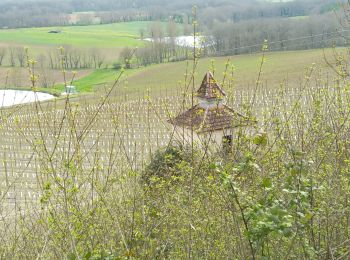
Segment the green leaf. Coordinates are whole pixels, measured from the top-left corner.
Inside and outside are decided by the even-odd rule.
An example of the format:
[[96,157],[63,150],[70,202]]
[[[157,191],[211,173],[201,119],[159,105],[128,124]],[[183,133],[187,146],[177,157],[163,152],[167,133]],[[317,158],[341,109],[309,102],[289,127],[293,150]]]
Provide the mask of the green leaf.
[[84,259],[89,260],[92,256],[92,254],[93,253],[89,252],[85,254]]
[[68,256],[68,259],[71,260],[76,260],[77,258],[75,254],[74,253],[70,253]]
[[271,178],[267,177],[263,179],[262,183],[262,187],[267,188],[273,187],[272,186],[272,182]]

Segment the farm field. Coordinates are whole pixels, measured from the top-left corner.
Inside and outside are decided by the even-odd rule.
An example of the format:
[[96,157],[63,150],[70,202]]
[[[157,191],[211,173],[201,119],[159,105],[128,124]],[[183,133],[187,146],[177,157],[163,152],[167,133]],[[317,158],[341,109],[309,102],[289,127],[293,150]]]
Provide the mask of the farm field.
[[[120,85],[114,94],[119,95],[127,94],[131,97],[142,97],[149,93],[152,96],[168,96],[172,93],[180,93],[185,87],[185,79],[186,67],[188,67],[188,74],[190,74],[192,67],[192,62],[181,62],[153,65],[136,69],[126,70]],[[313,66],[318,70],[330,71],[326,64],[323,55],[323,50],[309,50],[305,51],[277,52],[271,52],[266,54],[266,61],[263,67],[263,71],[261,79],[264,87],[272,90],[279,88],[281,83],[285,82],[290,87],[299,87],[307,69]],[[227,61],[230,60],[228,68],[228,76],[233,83],[230,88],[241,90],[248,90],[254,87],[257,79],[261,60],[261,54],[248,54],[229,57],[204,58],[199,60],[195,75],[196,79],[196,84],[198,85],[206,71],[210,70],[215,72],[216,78],[221,84],[223,79]],[[84,85],[93,85],[98,92],[99,86],[110,86],[118,73],[118,71],[113,70],[97,70],[87,77],[78,80],[74,82],[77,86]],[[332,61],[332,49],[326,49],[325,54]],[[101,91],[106,91],[103,87]]]
[[[67,99],[62,97],[53,101],[18,106],[2,110],[0,117],[0,135],[4,137],[0,141],[0,218],[9,225],[21,215],[43,214],[48,199],[54,205],[59,205],[64,195],[60,189],[61,186],[70,185],[73,192],[79,186],[79,196],[88,203],[93,203],[93,198],[98,194],[89,186],[96,182],[103,186],[108,187],[116,198],[129,197],[132,192],[127,188],[135,184],[135,172],[142,172],[159,149],[163,149],[175,141],[174,127],[167,121],[182,111],[191,107],[189,87],[184,98],[182,93],[189,85],[192,61],[184,61],[147,66],[126,70],[111,93],[108,92],[121,71],[112,69],[79,70],[72,83],[80,93]],[[296,108],[310,115],[314,113],[313,101],[315,97],[326,102],[340,102],[337,93],[328,86],[334,75],[327,66],[323,56],[324,52],[333,62],[333,49],[281,52],[267,52],[265,58],[258,84],[257,93],[254,92],[260,69],[262,54],[258,53],[228,57],[216,57],[200,59],[195,73],[195,90],[199,87],[204,74],[209,70],[213,71],[216,79],[228,93],[227,104],[238,112],[245,114],[249,113],[258,122],[254,129],[254,133],[262,129],[268,133],[271,140],[280,136],[271,120],[289,120]],[[61,70],[39,70],[35,70],[39,77],[38,85],[46,76],[54,83],[43,90],[63,92],[63,75]],[[1,82],[8,87],[28,85],[26,68],[2,68],[1,73],[5,76],[7,71],[13,80]],[[300,129],[312,129],[312,117],[306,117],[302,123],[293,117],[294,123],[288,125],[288,133],[290,140],[297,140]],[[314,66],[314,72],[309,83],[305,74]],[[73,76],[72,71],[67,69],[66,79],[69,83]],[[227,74],[224,81],[224,73],[227,68]],[[323,91],[329,95],[324,98]],[[239,143],[239,138],[232,140]]]
[[[174,127],[168,123],[169,119],[191,106],[189,93],[183,98],[181,94],[189,79],[185,82],[186,62],[178,62],[127,70],[107,100],[103,99],[120,71],[108,69],[97,70],[81,77],[74,82],[81,94],[68,100],[63,98],[55,101],[24,105],[2,110],[0,118],[0,173],[0,217],[7,227],[11,228],[24,216],[36,217],[62,210],[61,206],[65,199],[67,189],[72,199],[68,207],[84,210],[87,206],[93,208],[102,191],[108,203],[113,204],[123,200],[130,202],[135,193],[139,193],[139,179],[149,163],[156,156],[159,149],[164,149],[174,142]],[[339,109],[348,113],[346,103],[348,96],[339,96],[337,91],[330,86],[333,74],[326,67],[321,49],[311,51],[267,53],[257,92],[253,91],[259,72],[261,54],[244,55],[231,57],[233,68],[223,83],[223,75],[226,65],[227,57],[201,59],[196,70],[195,86],[197,90],[206,70],[212,70],[212,60],[214,60],[215,77],[228,93],[227,104],[238,112],[248,114],[259,122],[254,128],[254,135],[261,130],[268,133],[268,148],[276,142],[279,147],[285,147],[287,142],[292,148],[305,147],[309,153],[310,158],[320,161],[318,151],[313,145],[320,141],[317,137],[305,143],[298,141],[299,136],[306,132],[310,137],[319,126],[317,104],[322,104],[322,108],[327,108],[325,114],[331,119]],[[271,149],[272,156],[261,160],[265,167],[270,167],[273,156],[286,157],[284,150]],[[233,139],[235,152],[241,157],[240,137]],[[11,243],[15,236],[5,230],[0,230],[4,234],[9,234],[3,239],[5,243]],[[305,74],[310,66],[315,66],[315,72],[309,81]],[[261,178],[258,169],[253,178]],[[327,154],[330,145],[320,152]],[[323,71],[323,76],[319,77],[318,70]],[[326,50],[327,54],[331,56],[332,50]],[[325,127],[326,137],[330,128]],[[260,193],[260,186],[254,190]],[[192,63],[188,62],[189,71]],[[219,147],[209,147],[214,150]],[[258,150],[257,155],[263,153]]]
[[[125,70],[116,88],[109,98],[122,101],[142,99],[148,95],[153,98],[179,96],[187,85],[185,78],[186,69],[189,76],[192,68],[192,61],[179,62],[160,64]],[[291,89],[299,88],[307,70],[313,65],[318,72],[331,73],[323,57],[324,53],[331,61],[333,57],[333,49],[319,50],[294,51],[286,52],[267,52],[265,56],[265,62],[262,68],[261,81],[259,88],[272,91],[278,90],[282,84]],[[216,79],[225,87],[228,92],[241,91],[249,92],[254,88],[259,72],[262,54],[257,53],[227,57],[200,58],[195,74],[196,86],[200,84],[202,77],[208,70],[213,71]],[[113,83],[120,73],[120,70],[108,69],[99,69],[97,70],[85,70],[77,71],[72,84],[76,86],[79,93],[89,93],[89,95],[79,95],[73,99],[77,101],[93,103],[99,102],[99,97],[104,94]],[[2,88],[25,88],[30,85],[27,68],[1,68],[2,81],[0,81]],[[55,93],[63,91],[63,75],[61,70],[42,70],[38,69],[36,73],[39,75],[38,85],[41,90]],[[72,71],[67,70],[66,79],[70,84],[73,77]],[[40,85],[46,79],[50,84],[44,88]],[[227,66],[226,82],[223,82],[224,74]],[[342,52],[342,48],[337,50]]]
[[[28,69],[26,68],[20,68],[0,67],[0,88],[22,89],[26,89],[30,88],[31,84]],[[55,85],[59,84],[63,84],[64,78],[61,70],[55,70],[41,68],[36,71],[39,76],[37,83],[37,87],[44,91],[51,90]],[[79,70],[74,74],[74,78],[77,80],[87,77],[93,70]],[[67,79],[73,78],[73,73],[72,71],[67,71]],[[62,92],[63,88],[54,89]]]
[[[144,31],[145,35],[148,35],[149,28],[153,22],[143,21],[139,22],[128,22],[111,24],[80,26],[47,27],[37,28],[5,29],[0,29],[0,47],[6,48],[9,47],[28,47],[33,56],[37,57],[56,50],[61,46],[73,48],[77,48],[82,51],[88,52],[92,49],[97,49],[105,56],[108,63],[112,63],[116,61],[122,48],[127,47],[140,47],[146,44],[140,40],[140,30]],[[51,31],[57,31],[60,33],[48,33]],[[166,28],[166,23],[163,23],[163,27]]]
[[[26,28],[14,30],[8,29],[0,29],[0,46],[28,46],[31,56],[38,60],[43,60],[47,63],[49,57],[41,57],[51,52],[57,52],[57,48],[62,45],[70,46],[69,48],[77,48],[86,52],[85,56],[91,54],[92,48],[97,48],[106,59],[105,67],[118,60],[119,52],[125,46],[133,47],[145,45],[138,38],[141,29],[147,31],[153,22],[128,22],[122,23],[99,25],[32,28]],[[143,95],[148,92],[156,94],[171,91],[182,88],[188,62],[184,61],[143,67],[126,71],[127,77],[123,79],[124,84],[119,88],[117,92],[132,95]],[[306,51],[272,52],[266,54],[266,62],[263,69],[263,77],[268,88],[277,88],[282,81],[287,80],[289,84],[297,86],[307,66],[315,63],[320,68],[324,67],[323,50],[308,50]],[[233,75],[231,64],[227,70],[235,79],[234,87],[246,89],[254,87],[260,64],[261,54],[248,54],[234,56],[230,58],[231,63],[234,68]],[[78,71],[74,83],[80,92],[91,92],[114,81],[117,72],[115,70],[101,68],[96,70],[91,69]],[[37,73],[42,76],[38,85],[43,85],[47,90],[62,91],[62,72],[50,69],[38,69]],[[222,74],[225,69],[227,57],[214,57],[200,60],[197,70],[197,76],[208,70],[214,70],[219,80],[223,78]],[[1,76],[9,72],[9,78],[3,77],[0,86],[13,87],[26,87],[25,69],[1,68]],[[47,33],[52,30],[62,31],[60,33]],[[332,50],[326,50],[327,54],[332,55]],[[73,78],[68,70],[68,79]],[[189,62],[188,68],[189,72],[192,66]],[[162,25],[166,28],[166,22]]]
[[[127,167],[131,164],[135,169],[142,166],[158,148],[166,146],[173,138],[173,127],[166,122],[169,118],[182,110],[183,99],[181,93],[184,88],[184,77],[186,62],[181,62],[151,66],[127,71],[104,105],[100,107],[101,99],[121,71],[113,70],[97,70],[89,75],[73,82],[81,92],[91,92],[86,86],[94,86],[96,93],[78,96],[72,100],[76,116],[74,120],[78,126],[77,131],[82,133],[87,126],[87,135],[81,145],[82,152],[85,154],[83,166],[88,168],[97,155],[112,153],[119,162],[118,167]],[[11,209],[22,201],[34,202],[39,198],[37,176],[43,171],[39,156],[33,154],[33,144],[25,140],[45,139],[42,153],[47,149],[50,151],[57,141],[62,150],[52,152],[59,156],[67,147],[65,136],[72,135],[64,129],[60,134],[60,139],[55,135],[57,119],[63,116],[63,99],[56,102],[46,102],[40,107],[39,114],[35,105],[31,105],[5,110],[2,118],[7,118],[2,125],[1,134],[8,137],[0,143],[0,154],[6,154],[6,165],[5,169],[12,169],[2,184],[4,188],[8,188],[8,192],[2,194],[8,201]],[[300,91],[306,91],[301,100],[306,110],[310,100],[310,94],[315,89],[303,84],[306,69],[311,66],[317,66],[320,70],[325,67],[322,50],[310,50],[312,51],[267,53],[256,101],[253,108],[253,115],[261,121],[260,127],[264,126],[266,117],[270,117],[274,106],[280,106],[277,100],[282,83],[288,110],[299,97]],[[260,54],[253,54],[231,57],[231,62],[234,67],[233,74],[228,76],[224,87],[229,95],[228,104],[239,111],[244,110],[244,105],[249,103],[253,95],[253,87],[258,76]],[[196,74],[196,88],[198,87],[205,72],[212,69],[213,58],[200,59]],[[215,58],[214,62],[216,79],[221,83],[228,57]],[[109,157],[101,156],[101,165],[108,164]],[[188,96],[185,100],[185,108],[190,107]],[[90,119],[94,124],[89,125]],[[306,66],[306,59],[310,65]],[[67,131],[70,126],[66,125]]]
[[350,259],[350,37],[350,1],[324,0],[197,0],[193,2],[186,0],[1,0],[0,8],[0,259],[106,259],[250,259],[254,260],[295,259]]
[[[306,69],[314,64],[321,69],[327,67],[323,55],[323,50],[309,50],[305,51],[271,52],[266,54],[266,61],[263,67],[263,74],[262,78],[270,89],[278,88],[281,82],[286,81],[290,84],[297,86],[303,78]],[[214,70],[218,80],[222,80],[228,58],[230,62],[227,73],[233,76],[236,88],[243,89],[254,87],[257,80],[262,54],[248,54],[229,57],[207,58],[200,60],[196,70],[197,85],[201,79],[200,75],[204,75],[205,72],[209,70],[213,71],[212,64],[214,62]],[[128,84],[132,90],[137,90],[142,88],[146,88],[157,91],[161,89],[172,90],[179,81],[183,81],[187,62],[179,62],[153,66],[148,69],[134,74],[128,78]],[[326,49],[326,54],[330,59],[332,56],[332,50]],[[189,72],[193,68],[190,62],[188,65]]]
[[[152,65],[149,66],[125,70],[122,79],[122,84],[118,89],[118,93],[133,95],[143,95],[147,92],[156,95],[161,93],[181,91],[184,86],[186,67],[189,75],[193,67],[191,61],[178,62]],[[308,50],[306,51],[274,52],[266,53],[265,62],[263,66],[263,78],[265,86],[271,89],[278,88],[281,82],[285,81],[292,86],[298,86],[307,68],[314,64],[319,70],[326,67],[323,50]],[[247,54],[228,57],[216,57],[200,59],[196,71],[197,85],[201,79],[200,75],[209,70],[213,71],[219,81],[223,79],[223,74],[225,71],[227,62],[229,61],[227,72],[230,77],[234,79],[234,87],[240,89],[248,89],[254,87],[257,78],[261,61],[261,54]],[[89,92],[98,91],[100,87],[108,86],[112,84],[120,72],[119,70],[109,69],[99,69],[95,70],[90,69],[86,70],[78,70],[74,78],[73,85],[77,86],[79,92]],[[3,79],[0,82],[0,86],[9,88],[14,87],[22,87],[29,86],[29,81],[27,69],[23,68],[2,67],[0,71]],[[42,69],[38,68],[36,73],[39,75],[38,87],[42,87],[44,80],[48,81],[47,90],[63,91],[63,76],[62,71],[58,70]],[[67,70],[66,81],[70,82],[73,78],[72,70]],[[332,49],[325,49],[326,56],[332,61]]]
[[[189,75],[192,69],[192,62],[183,61],[170,63],[152,65],[144,67],[136,68],[124,71],[120,85],[114,93],[116,95],[129,95],[135,97],[140,97],[144,96],[148,93],[155,96],[162,96],[168,93],[177,93],[181,92],[185,85],[185,79],[186,67]],[[265,62],[263,68],[262,78],[264,87],[271,89],[279,88],[280,84],[285,81],[291,87],[298,87],[305,74],[306,69],[314,65],[317,69],[329,71],[323,56],[324,52],[331,62],[334,58],[332,49],[322,50],[318,49],[316,50],[282,52],[270,52],[266,53]],[[200,75],[202,75],[209,70],[213,71],[218,81],[222,83],[223,76],[228,60],[227,74],[234,82],[231,87],[238,89],[250,89],[254,87],[258,74],[262,56],[260,53],[227,57],[216,57],[200,59],[197,67],[195,76],[198,84],[201,79]],[[109,69],[85,70],[78,70],[72,83],[80,93],[92,93],[100,90],[105,91],[105,87],[111,86],[121,70]],[[0,70],[2,76],[0,82],[0,87],[5,88],[28,88],[30,85],[27,69],[23,68],[2,67]],[[36,72],[39,76],[37,84],[43,91],[56,92],[63,92],[63,75],[61,70],[55,70],[38,68]],[[67,70],[66,80],[70,83],[73,78],[72,70]],[[337,50],[342,52],[342,48]]]
[[[79,149],[83,157],[81,162],[84,169],[90,169],[97,157],[102,168],[108,167],[112,156],[117,163],[113,166],[116,173],[125,168],[141,169],[143,165],[157,149],[168,146],[169,142],[174,141],[173,127],[166,121],[182,110],[183,98],[179,96],[170,96],[143,98],[128,98],[112,96],[105,105],[93,104],[90,99],[77,103],[72,101],[74,108],[74,120],[76,124],[76,131],[80,133],[86,132]],[[78,152],[70,149],[69,144],[71,138],[75,138],[69,130],[69,122],[65,122],[61,131],[58,120],[63,117],[64,112],[61,102],[45,102],[39,109],[33,104],[5,110],[2,114],[2,125],[0,132],[5,138],[0,141],[0,148],[3,164],[1,170],[0,184],[3,190],[1,194],[9,207],[6,212],[11,217],[17,207],[22,207],[24,203],[36,205],[41,195],[38,191],[49,166],[45,164],[45,158],[50,155],[57,164],[57,168],[65,165],[60,165],[61,155]],[[274,107],[282,104],[276,102],[278,95],[277,91],[262,89],[258,91],[258,97],[254,106],[253,115],[259,119],[261,128],[265,124],[264,117],[270,117]],[[238,90],[231,93],[227,103],[238,111],[243,111],[244,104],[248,104],[253,96],[252,91]],[[285,95],[288,102],[285,109],[289,109],[298,98],[299,89],[287,89]],[[307,94],[301,100],[306,110],[310,100]],[[190,107],[189,99],[185,97],[185,109]],[[310,88],[304,91],[308,93],[314,90]],[[57,145],[60,149],[56,150]]]
[[[77,26],[49,27],[38,28],[4,29],[0,30],[0,42],[3,44],[7,43],[12,44],[30,46],[48,46],[69,45],[83,47],[109,48],[131,46],[142,46],[142,41],[138,41],[140,28],[146,31],[151,24],[151,22],[128,22],[126,23],[121,23],[101,25]],[[57,30],[60,33],[48,33],[53,30]]]

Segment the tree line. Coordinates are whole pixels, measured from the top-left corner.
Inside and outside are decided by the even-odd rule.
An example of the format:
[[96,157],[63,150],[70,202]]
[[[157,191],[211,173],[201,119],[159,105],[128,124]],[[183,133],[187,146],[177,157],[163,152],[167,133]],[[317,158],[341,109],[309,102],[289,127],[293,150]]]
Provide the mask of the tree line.
[[[339,23],[334,15],[325,14],[297,19],[293,18],[270,18],[237,22],[225,22],[215,21],[211,29],[202,29],[201,33],[209,42],[200,54],[204,56],[217,56],[232,55],[256,52],[260,51],[262,43],[268,39],[270,51],[296,50],[328,47],[334,44],[341,46],[347,42],[340,35],[348,32],[339,32]],[[150,64],[185,60],[192,57],[192,48],[187,46],[179,46],[176,41],[177,36],[184,34],[191,35],[191,26],[185,22],[181,28],[174,19],[169,19],[167,26],[163,26],[160,22],[154,22],[149,28],[140,30],[140,38],[150,37],[149,43],[138,49],[127,47],[120,52],[120,61],[114,67],[120,67],[122,62],[127,69],[136,66],[146,66]],[[105,55],[102,50],[95,48],[87,49],[65,46],[65,69],[75,69],[102,68],[108,66]],[[25,52],[23,47],[0,47],[0,66],[25,67]],[[37,56],[38,66],[53,69],[61,68],[60,62],[62,58],[57,50],[49,50]]]
[[[339,30],[340,26],[339,22],[333,14],[325,14],[313,16],[295,19],[296,18],[273,18],[243,21],[239,22],[225,22],[215,21],[211,29],[202,30],[201,35],[206,37],[207,42],[205,48],[201,51],[201,56],[220,56],[241,54],[259,52],[265,40],[269,41],[269,49],[272,51],[301,50],[330,47],[334,45],[340,46],[344,46],[347,42],[344,36],[350,34],[346,31]],[[186,60],[192,57],[192,48],[184,46],[177,45],[176,38],[179,34],[179,27],[174,26],[174,21],[169,21],[167,27],[163,27],[160,23],[153,23],[147,33],[151,36],[151,41],[145,47],[134,49],[128,47],[123,50],[120,55],[120,60],[128,68],[135,66],[146,66],[153,63],[159,63]],[[189,35],[192,28],[185,25],[183,31]],[[142,39],[145,32],[141,31],[140,36]]]
[[16,0],[10,1],[2,1],[0,4],[0,27],[6,28],[53,26],[66,25],[70,23],[70,18],[69,14],[76,12],[95,12],[100,18],[101,23],[141,20],[155,21],[156,20],[166,20],[171,16],[178,22],[182,22],[191,16],[191,9],[193,4],[197,5],[200,12],[199,22],[210,29],[215,21],[224,22],[224,21],[235,22],[260,18],[305,16],[325,13],[340,7],[338,1],[334,0],[315,0],[305,1],[299,0],[288,2],[269,2],[253,0],[239,0],[235,1],[223,0],[210,1],[208,0],[198,0],[189,2],[185,0],[179,0],[175,1],[167,0],[162,1],[158,0],[136,0],[132,1],[124,0],[77,0],[55,1],[42,0],[36,1],[24,0],[22,1]]
[[[94,68],[96,69],[101,68],[106,64],[105,60],[105,56],[100,49],[95,48],[87,49],[81,49],[69,46],[64,46],[64,51],[63,58],[61,52],[57,50],[49,50],[46,52],[40,53],[36,58],[39,68],[62,69],[62,59],[64,62],[64,69],[85,69]],[[27,65],[26,52],[24,48],[19,46],[17,47],[0,47],[0,66],[20,67],[24,67]]]
[[247,53],[260,51],[262,42],[267,39],[270,43],[270,50],[274,51],[312,49],[317,48],[329,47],[334,44],[341,46],[347,43],[341,35],[349,33],[345,32],[339,31],[339,23],[334,15],[326,14],[297,19],[283,18],[275,18],[254,20],[244,21],[236,23],[232,22],[215,22],[212,27],[207,33],[211,35],[214,43],[212,52],[216,55],[227,55]]

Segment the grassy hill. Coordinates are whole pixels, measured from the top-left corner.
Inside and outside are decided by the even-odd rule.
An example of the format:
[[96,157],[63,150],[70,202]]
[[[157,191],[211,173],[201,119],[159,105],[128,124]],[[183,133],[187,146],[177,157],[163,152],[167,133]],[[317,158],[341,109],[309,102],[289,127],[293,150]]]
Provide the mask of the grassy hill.
[[[83,47],[108,48],[130,46],[140,46],[144,43],[138,40],[140,28],[146,30],[150,26],[151,22],[130,22],[126,23],[121,23],[101,25],[79,26],[51,27],[14,29],[6,29],[0,30],[0,42],[4,44],[7,43],[11,44],[24,45],[69,45]],[[59,31],[59,33],[48,33],[53,30]]]
[[[127,70],[121,88],[118,89],[118,93],[126,93],[130,95],[140,95],[148,91],[154,95],[163,95],[167,92],[176,92],[182,89],[184,85],[186,66],[191,71],[192,65],[191,61],[180,62],[154,65],[137,69]],[[307,50],[308,51],[272,52],[266,54],[266,61],[263,67],[262,79],[265,86],[270,89],[275,89],[279,87],[281,82],[286,81],[290,87],[299,86],[300,81],[304,78],[306,68],[310,67],[314,63],[320,69],[326,66],[323,55],[323,50]],[[231,74],[233,69],[233,76],[236,83],[235,87],[241,89],[253,88],[257,79],[261,60],[261,54],[251,54],[229,57],[207,58],[201,59],[196,70],[196,84],[198,85],[206,71],[214,68],[216,79],[220,82],[222,81],[227,61],[230,60],[229,73]],[[79,88],[84,89],[83,85],[94,86],[97,91],[99,86],[109,84],[114,80],[117,72],[109,69],[110,70],[98,70],[86,77],[78,80],[73,83]],[[331,50],[327,49],[325,52],[327,56],[331,57]]]
[[[129,22],[103,25],[53,27],[20,29],[14,30],[8,29],[0,30],[0,46],[29,46],[31,55],[36,56],[63,45],[68,45],[82,49],[99,48],[106,57],[106,62],[110,64],[118,59],[119,51],[126,46],[134,47],[146,44],[139,40],[139,33],[142,28],[145,32],[151,26],[152,22]],[[188,61],[155,65],[127,71],[128,79],[123,82],[122,93],[146,92],[148,90],[157,95],[162,91],[172,91],[177,90],[184,85],[183,81]],[[272,52],[267,54],[263,77],[264,83],[268,88],[276,88],[283,80],[287,79],[290,85],[298,85],[303,75],[305,67],[314,63],[324,67],[323,50],[308,50],[306,51]],[[248,88],[254,86],[259,69],[261,54],[249,54],[230,57],[231,66],[228,70],[232,70],[231,65],[234,67],[234,76],[237,88]],[[97,89],[101,86],[110,84],[115,79],[117,71],[110,69],[99,69],[90,74],[76,80],[73,84],[77,86],[80,92],[90,92]],[[222,79],[228,57],[220,57],[218,58],[205,58],[200,60],[196,73],[197,80],[201,80],[202,75],[208,70],[215,70],[216,76],[219,81]],[[63,87],[57,79],[57,89],[61,91]],[[59,33],[48,33],[53,30],[59,31]],[[191,69],[191,62],[188,62],[189,69]]]
[[[227,67],[231,84],[223,85],[229,94],[228,105],[249,118],[243,118],[233,111],[221,113],[225,108],[212,106],[203,114],[192,114],[188,118],[195,121],[203,115],[203,124],[218,125],[214,133],[222,132],[224,144],[215,143],[210,132],[201,133],[206,142],[195,142],[195,132],[191,131],[191,140],[187,144],[184,129],[171,125],[178,120],[168,120],[192,106],[179,93],[184,85],[185,73],[190,74],[192,66],[191,61],[155,65],[128,70],[113,93],[106,99],[107,88],[118,76],[119,70],[99,69],[72,82],[83,95],[69,96],[52,101],[11,107],[1,111],[0,144],[0,216],[3,223],[0,227],[0,259],[9,259],[220,259],[349,259],[349,243],[350,139],[350,82],[347,77],[334,81],[324,61],[323,54],[331,58],[337,53],[327,50],[317,50],[267,53],[265,64],[261,70],[261,53],[237,56],[200,59],[195,76],[197,89],[206,70],[213,71],[218,82],[223,84],[223,73]],[[86,43],[78,37],[80,33],[98,44],[98,30],[95,39],[87,27],[70,28],[74,39],[64,38],[81,47]],[[300,88],[305,72],[312,65],[323,71]],[[258,78],[263,91],[249,92],[244,89],[253,89]],[[294,89],[283,89],[285,93],[276,93],[281,83]],[[148,90],[152,100],[144,98]],[[232,88],[243,90],[230,94]],[[50,34],[42,31],[43,40]],[[135,40],[132,33],[125,39]],[[337,61],[341,66],[343,61],[337,56]],[[116,47],[105,47],[108,52]],[[52,37],[62,37],[53,33]]]
[[[141,28],[147,36],[148,29],[153,22],[130,22],[100,25],[78,26],[49,27],[37,28],[5,29],[0,29],[0,47],[8,48],[11,47],[28,47],[32,55],[38,57],[54,51],[61,46],[69,46],[87,52],[91,49],[98,49],[106,58],[106,63],[112,63],[116,61],[121,50],[125,47],[137,47],[142,46],[146,43],[139,39]],[[48,33],[51,31],[59,32],[57,33]],[[5,60],[8,60],[8,54]]]

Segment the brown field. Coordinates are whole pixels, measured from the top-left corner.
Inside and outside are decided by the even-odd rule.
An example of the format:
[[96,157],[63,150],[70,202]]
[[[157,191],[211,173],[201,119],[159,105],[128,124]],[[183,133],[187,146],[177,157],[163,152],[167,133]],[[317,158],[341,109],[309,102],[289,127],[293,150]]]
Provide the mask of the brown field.
[[[31,84],[28,69],[24,68],[13,67],[0,67],[0,88],[23,88],[21,87],[28,88]],[[44,68],[42,69],[37,69],[36,74],[40,76],[36,85],[38,87],[45,88],[49,88],[57,84],[64,83],[64,78],[61,70],[53,70]],[[79,79],[84,77],[90,74],[92,70],[80,70],[76,72],[75,79]],[[73,78],[73,74],[70,70],[66,75],[67,81]]]

